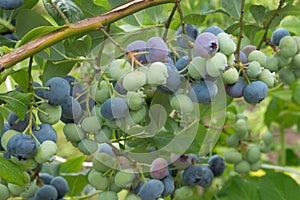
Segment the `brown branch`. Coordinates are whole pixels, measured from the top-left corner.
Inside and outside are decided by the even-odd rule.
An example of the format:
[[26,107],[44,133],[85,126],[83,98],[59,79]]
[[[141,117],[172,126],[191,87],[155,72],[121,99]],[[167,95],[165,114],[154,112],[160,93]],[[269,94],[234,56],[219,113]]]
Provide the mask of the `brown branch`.
[[279,13],[284,4],[285,0],[280,0],[279,4],[274,14],[270,19],[266,26],[265,27],[265,31],[261,41],[260,42],[257,48],[259,50],[261,47],[264,41],[266,41],[269,28],[275,17],[278,16]]
[[134,0],[119,6],[101,15],[88,18],[54,32],[48,34],[31,41],[24,45],[5,55],[0,58],[0,72],[4,71],[17,63],[31,56],[56,43],[65,39],[76,35],[85,33],[90,31],[99,30],[99,27],[104,26],[130,15],[134,13],[152,6],[160,5],[168,3],[176,3],[176,0]]

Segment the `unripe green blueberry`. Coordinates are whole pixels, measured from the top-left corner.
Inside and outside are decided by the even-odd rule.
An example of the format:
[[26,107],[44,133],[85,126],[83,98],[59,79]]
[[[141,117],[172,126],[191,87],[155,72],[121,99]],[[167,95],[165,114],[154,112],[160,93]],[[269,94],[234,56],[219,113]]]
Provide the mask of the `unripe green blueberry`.
[[246,153],[246,160],[250,163],[255,163],[260,157],[260,150],[258,146],[254,144],[250,145],[249,146]]
[[119,80],[124,77],[127,73],[131,72],[131,66],[129,62],[126,61],[128,60],[122,59],[114,59],[110,65],[109,64],[109,69],[110,77],[115,80]]
[[47,103],[43,103],[39,105],[38,115],[39,119],[42,123],[44,123],[52,125],[57,123],[60,119],[62,114],[62,110],[61,106],[54,106]]
[[250,166],[250,170],[253,171],[257,171],[261,168],[262,162],[260,159],[258,160],[254,163],[253,162]]
[[227,145],[231,147],[236,147],[239,143],[240,139],[237,134],[233,134],[229,136],[226,140]]
[[132,110],[138,110],[142,108],[143,104],[145,101],[145,99],[144,99],[146,95],[141,91],[134,92],[130,91],[129,91],[126,96],[126,100],[129,108]]
[[148,78],[148,83],[153,86],[157,86],[161,85],[166,84],[168,76],[167,70],[167,66],[164,63],[160,62],[155,62],[150,65],[147,78]]
[[228,56],[227,57],[227,63],[229,66],[233,66],[235,64],[236,60],[235,56],[236,55],[232,54]]
[[278,61],[279,63],[278,57],[274,55],[269,56],[267,58],[267,63],[265,67],[264,65],[264,68],[270,70],[272,72],[278,71],[279,66]]
[[287,66],[291,63],[292,59],[292,57],[290,57],[288,58],[281,55],[280,52],[276,54],[276,56],[278,59],[278,64],[279,68],[281,68],[285,66]]
[[147,113],[147,108],[144,106],[142,107],[138,110],[134,111],[130,111],[129,113],[130,121],[134,123],[134,124],[138,124],[144,120],[145,120]]
[[63,131],[65,135],[67,140],[71,142],[80,142],[84,137],[85,139],[85,134],[81,128],[76,124],[72,123],[68,123],[67,125],[66,123],[63,129]]
[[123,87],[128,91],[133,91],[137,90],[143,86],[147,81],[147,77],[145,73],[141,71],[137,70],[135,70],[125,75],[123,81]]
[[81,127],[86,133],[90,133],[92,134],[98,132],[101,128],[102,124],[102,120],[99,120],[97,116],[91,116],[89,117],[85,117],[81,123]]
[[95,134],[94,137],[95,141],[98,143],[102,143],[109,142],[112,137],[112,130],[107,126],[103,126],[100,131]]
[[198,57],[194,57],[188,66],[188,72],[190,76],[194,79],[199,80],[204,77],[207,76],[206,65],[206,60],[208,60],[199,56]]
[[95,153],[97,151],[98,147],[97,143],[93,140],[86,138],[85,138],[78,143],[78,148],[83,154],[88,155]]
[[300,78],[300,69],[293,69],[293,72],[296,78]]
[[249,61],[249,64],[247,68],[247,76],[250,78],[257,78],[259,74],[260,74],[262,70],[261,71],[261,66],[259,62],[255,61],[251,61],[250,63]]
[[224,158],[226,161],[226,162],[234,164],[236,164],[242,161],[243,158],[241,153],[239,152],[235,149],[231,149],[227,150],[224,154]]
[[194,193],[192,187],[187,186],[183,186],[181,187],[176,189],[174,193],[174,199],[177,200],[185,200],[190,199],[193,195]]
[[117,172],[114,179],[115,183],[118,187],[125,188],[130,188],[132,185],[133,181],[135,178],[135,174],[131,172],[125,171],[120,171],[118,172]]
[[207,59],[206,62],[206,70],[208,74],[209,75],[213,77],[218,77],[221,73],[227,66],[227,56],[222,53],[218,52],[212,57]]
[[273,140],[273,134],[271,132],[267,131],[265,131],[265,132],[261,134],[261,138],[264,143],[268,145],[272,144]]
[[267,69],[263,69],[261,73],[258,77],[258,79],[262,81],[270,88],[274,86],[274,82],[275,80],[274,75],[270,72],[271,71]]
[[1,196],[0,194],[0,200],[7,200],[9,198],[10,194],[8,187],[2,184],[0,184],[0,192]]
[[14,196],[19,196],[21,193],[25,191],[25,186],[20,186],[15,184],[9,183],[8,184],[8,188],[11,194],[16,195]]
[[171,97],[170,103],[171,107],[175,109],[176,111],[184,113],[192,113],[194,110],[194,104],[190,98],[190,97],[184,94],[179,94],[177,95],[173,95],[175,96]]
[[262,67],[266,66],[266,59],[267,59],[264,53],[258,50],[255,50],[253,51],[249,54],[248,59],[249,62],[254,61],[255,61],[259,62]]
[[264,153],[268,153],[270,151],[272,144],[267,144],[262,141],[260,141],[259,146],[261,152]]
[[293,68],[300,69],[300,53],[297,54],[292,58],[291,65]]
[[[34,181],[30,183],[30,184],[26,189],[25,191],[20,194],[20,197],[28,199],[33,196],[34,196],[35,192],[37,191],[39,187],[36,182],[36,180],[34,180]],[[2,194],[1,192],[0,194]]]
[[297,53],[299,53],[300,51],[300,37],[298,36],[292,36],[292,37],[295,41],[297,45]]
[[19,166],[20,166],[23,171],[27,171],[35,169],[38,165],[38,163],[34,160],[33,156],[32,158],[28,158],[25,160],[19,160],[18,158],[14,157],[12,157],[11,160],[13,162]]
[[134,194],[129,194],[126,198],[125,200],[142,200],[142,199]]
[[36,162],[41,164],[52,160],[52,158],[56,155],[57,151],[57,144],[52,141],[48,140],[45,140],[39,147],[37,153],[34,158]]
[[88,177],[88,181],[90,185],[94,187],[98,190],[105,190],[109,185],[109,181],[108,177],[103,175],[102,173],[97,171],[94,169],[93,169],[89,172]]
[[239,79],[239,74],[238,70],[234,67],[232,67],[222,73],[222,79],[225,84],[232,84],[236,83]]
[[220,52],[224,53],[225,55],[229,55],[233,54],[236,50],[236,45],[235,41],[231,38],[231,36],[224,32],[222,33],[220,33],[217,35],[218,41]]
[[108,84],[105,80],[102,80],[99,84],[97,88],[96,87],[95,97],[95,101],[100,104],[104,103],[106,100],[110,98],[110,88]]
[[290,36],[287,36],[283,37],[280,41],[279,45],[280,51],[280,53],[283,57],[290,58],[296,55],[298,49],[296,41]]
[[238,137],[239,138],[243,140],[243,139],[247,139],[248,135],[248,122],[246,120],[242,119],[238,119],[236,122],[235,129],[236,127],[236,133]]
[[114,165],[114,158],[106,153],[100,152],[102,153],[99,153],[95,154],[92,160],[93,166],[96,171],[104,173]]
[[98,200],[118,200],[118,196],[116,192],[110,191],[104,191],[106,192],[101,192],[99,195],[99,196]]
[[250,170],[250,165],[247,161],[243,160],[242,161],[238,163],[234,166],[234,170],[239,173],[242,174],[248,173]]
[[283,68],[278,71],[279,77],[280,80],[284,83],[289,85],[293,83],[294,82],[296,78],[293,72],[290,68],[286,67],[287,68]]

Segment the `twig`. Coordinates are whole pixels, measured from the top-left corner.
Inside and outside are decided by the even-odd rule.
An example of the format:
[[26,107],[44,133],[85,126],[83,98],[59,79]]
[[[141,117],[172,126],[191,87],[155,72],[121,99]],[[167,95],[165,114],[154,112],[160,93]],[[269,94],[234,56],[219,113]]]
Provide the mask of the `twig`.
[[240,22],[240,30],[238,40],[236,52],[237,54],[237,63],[240,64],[240,53],[239,53],[240,51],[241,43],[243,36],[244,19],[244,12],[245,4],[245,0],[242,0],[241,3],[241,15],[239,20]]
[[134,0],[127,3],[117,7],[101,15],[85,19],[48,34],[40,37],[29,42],[23,45],[11,52],[0,57],[0,72],[4,71],[17,63],[47,48],[52,45],[65,39],[77,35],[87,33],[87,32],[99,30],[99,27],[112,23],[123,18],[141,10],[151,7],[168,3],[176,3],[178,0]]
[[268,31],[271,24],[275,17],[278,16],[279,13],[284,4],[285,0],[280,0],[279,4],[274,14],[270,19],[265,27],[265,31],[261,41],[260,42],[257,48],[258,49],[260,49],[264,41],[266,41]]
[[165,31],[163,35],[163,40],[166,41],[167,39],[167,37],[170,25],[173,19],[175,13],[177,9],[177,5],[176,3],[172,10],[166,23],[165,24]]
[[293,174],[300,175],[300,171],[285,167],[280,166],[276,166],[267,164],[262,164],[262,168],[269,169],[277,170],[285,172],[289,172]]

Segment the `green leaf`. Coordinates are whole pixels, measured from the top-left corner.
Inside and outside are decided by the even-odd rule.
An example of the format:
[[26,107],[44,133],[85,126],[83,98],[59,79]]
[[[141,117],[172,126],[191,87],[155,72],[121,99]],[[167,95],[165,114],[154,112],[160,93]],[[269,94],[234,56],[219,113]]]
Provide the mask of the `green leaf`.
[[[300,8],[299,6],[289,5],[285,5],[276,16],[272,22],[270,26],[271,29],[274,29],[281,23],[282,19],[286,17],[287,16],[299,16],[300,14]],[[264,21],[265,25],[269,20],[277,11],[278,10],[271,10],[273,11],[266,12],[263,23]]]
[[79,38],[74,41],[71,41],[71,40],[65,44],[65,46],[68,56],[76,57],[77,56],[85,56],[87,57],[90,53],[92,45],[92,40],[91,36],[87,35],[85,35]]
[[66,162],[62,163],[61,162],[60,173],[76,173],[80,171],[82,167],[82,165],[85,159],[85,156],[83,155],[75,157],[72,158],[69,158]]
[[60,42],[53,45],[48,48],[45,49],[37,54],[35,55],[37,56],[47,60],[62,60],[66,57],[63,56],[67,53],[66,52],[63,42]]
[[2,114],[0,111],[0,139],[2,134],[3,133],[1,133],[4,127],[4,119]]
[[293,99],[299,106],[300,104],[300,80],[298,80],[295,84],[294,86],[294,83],[292,89],[293,95]]
[[24,35],[24,37],[17,43],[17,47],[25,44],[32,40],[33,40],[42,36],[55,31],[58,30],[65,28],[67,26],[41,26],[36,28],[35,28],[30,31]]
[[75,61],[71,61],[65,62],[58,64],[56,64],[52,63],[54,62],[48,61],[45,66],[44,72],[42,78],[43,83],[45,84],[50,78],[55,77],[63,77],[67,75],[73,67],[74,66],[76,62]]
[[205,22],[206,17],[205,15],[197,14],[188,14],[190,15],[186,15],[184,18],[185,23],[190,24],[197,25],[195,26],[199,25],[198,26],[202,24],[203,24],[204,20]]
[[83,13],[83,18],[86,18],[95,16],[105,12],[106,10],[107,12],[110,8],[110,6],[107,0],[73,0],[81,10]]
[[227,196],[226,194],[227,199],[234,200],[241,200],[239,199],[248,200],[256,200],[260,199],[259,196],[257,184],[257,181],[245,178],[238,176],[232,176],[229,181],[226,185],[228,186],[226,188],[225,186],[223,193],[226,192]]
[[231,1],[226,0],[222,0],[221,3],[221,5],[224,9],[225,10],[234,18],[236,18],[236,19],[240,17],[241,9],[241,0],[229,0]]
[[27,90],[29,87],[29,81],[28,72],[25,70],[18,70],[11,74],[11,76],[14,80],[22,89]]
[[127,2],[127,0],[117,0],[119,1],[113,0],[108,0],[108,1],[112,8],[116,7]]
[[33,29],[40,26],[50,26],[51,24],[40,14],[33,10],[29,9],[23,9],[25,10],[21,10],[16,17],[16,30],[15,34],[16,34],[18,38],[21,38]]
[[294,16],[290,16],[286,19],[282,20],[281,25],[281,27],[285,28],[296,35],[300,35],[300,30],[296,27],[300,27],[300,19],[298,17]]
[[294,150],[291,149],[287,149],[286,152],[287,157],[286,160],[287,161],[286,165],[289,166],[299,166],[300,164],[300,159],[296,153],[295,154]]
[[69,190],[67,194],[67,195],[73,197],[71,196],[75,196],[79,194],[81,194],[80,193],[88,183],[88,180],[86,175],[80,174],[81,175],[70,176],[72,175],[63,176],[67,181],[69,186]]
[[6,102],[12,111],[14,111],[17,116],[23,120],[28,109],[29,104],[30,106],[31,99],[33,96],[33,94],[31,93],[22,93],[15,90],[2,94],[0,94],[0,100]]
[[0,177],[7,181],[7,182],[15,184],[22,186],[26,184],[28,180],[23,171],[18,165],[7,159],[3,157],[0,157]]
[[259,187],[260,199],[263,200],[288,200],[295,199],[295,197],[300,196],[300,186],[296,183],[294,179],[293,179],[289,176],[282,173],[272,172],[268,172],[265,176],[261,177],[259,181]]
[[152,98],[151,102],[150,107],[153,105],[158,104],[160,105],[166,110],[167,114],[171,114],[169,113],[173,110],[171,106],[170,107],[169,95],[160,91],[161,90],[156,90]]
[[23,9],[27,8],[25,9],[30,9],[34,7],[38,2],[40,0],[25,0],[21,8]]
[[283,89],[285,90],[281,90],[270,92],[269,94],[282,100],[287,101],[291,100],[292,96],[292,91],[287,89]]
[[260,5],[251,5],[249,10],[250,10],[251,13],[255,19],[257,24],[260,24],[264,17],[266,8],[264,6]]
[[[70,23],[74,23],[82,19],[83,19],[83,14],[81,10],[73,1],[69,0],[52,0],[53,4],[55,4],[57,8],[61,11],[68,20]],[[48,3],[44,0],[44,5],[46,9],[49,13],[55,20],[59,25],[61,25],[65,24],[65,22],[63,18],[59,12],[49,3]]]
[[283,108],[284,107],[284,103],[283,101],[279,99],[274,97],[272,99],[267,107],[264,117],[264,121],[267,126],[270,126],[271,124],[271,122],[279,122],[279,114]]

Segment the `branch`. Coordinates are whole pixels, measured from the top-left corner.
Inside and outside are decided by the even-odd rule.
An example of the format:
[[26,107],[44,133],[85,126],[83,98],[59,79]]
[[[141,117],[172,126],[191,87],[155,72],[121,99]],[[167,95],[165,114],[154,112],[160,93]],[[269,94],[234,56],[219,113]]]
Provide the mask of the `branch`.
[[257,48],[258,49],[260,49],[264,41],[266,41],[269,28],[272,22],[276,16],[278,16],[280,11],[284,4],[285,0],[280,0],[279,4],[274,14],[270,19],[265,28],[265,31],[261,41],[260,42]]
[[91,31],[99,30],[99,28],[123,18],[141,10],[154,6],[169,3],[176,3],[176,0],[134,0],[119,6],[101,15],[85,19],[59,30],[40,37],[36,39],[31,41],[24,45],[5,55],[0,58],[0,72],[4,71],[17,63],[35,54],[52,45],[65,39],[76,35],[85,33]]

